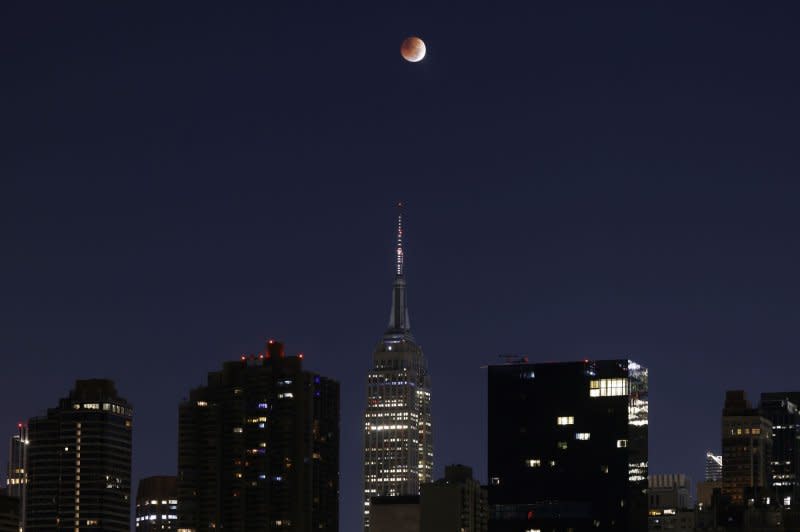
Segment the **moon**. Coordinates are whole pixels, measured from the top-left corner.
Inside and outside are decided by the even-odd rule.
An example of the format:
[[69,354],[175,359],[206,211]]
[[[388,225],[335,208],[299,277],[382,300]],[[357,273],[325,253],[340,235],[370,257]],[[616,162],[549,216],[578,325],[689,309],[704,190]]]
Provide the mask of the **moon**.
[[421,61],[426,56],[426,45],[421,39],[415,36],[411,36],[404,40],[401,46],[401,56],[407,61],[414,63]]

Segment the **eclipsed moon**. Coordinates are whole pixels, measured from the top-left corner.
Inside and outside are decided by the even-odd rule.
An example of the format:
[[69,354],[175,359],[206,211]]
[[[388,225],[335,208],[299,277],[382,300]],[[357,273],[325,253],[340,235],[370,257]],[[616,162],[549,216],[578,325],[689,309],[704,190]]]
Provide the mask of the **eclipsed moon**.
[[425,43],[419,38],[414,36],[405,39],[401,46],[401,54],[404,59],[410,62],[415,63],[420,61],[425,57],[426,51]]

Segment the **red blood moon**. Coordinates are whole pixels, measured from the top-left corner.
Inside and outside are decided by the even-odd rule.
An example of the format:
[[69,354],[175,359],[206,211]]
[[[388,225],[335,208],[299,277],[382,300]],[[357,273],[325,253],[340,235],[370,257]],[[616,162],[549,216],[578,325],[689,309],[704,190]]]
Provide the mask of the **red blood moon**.
[[404,59],[410,62],[415,63],[420,61],[425,57],[426,51],[425,43],[419,38],[414,36],[405,39],[401,46],[401,54]]

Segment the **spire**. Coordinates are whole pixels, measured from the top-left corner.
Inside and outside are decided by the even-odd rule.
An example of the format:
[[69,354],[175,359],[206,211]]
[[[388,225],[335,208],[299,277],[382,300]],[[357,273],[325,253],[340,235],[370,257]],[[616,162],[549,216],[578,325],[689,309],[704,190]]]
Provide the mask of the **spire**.
[[402,277],[404,272],[403,268],[404,266],[403,231],[402,218],[402,202],[398,202],[397,207],[398,210],[397,221],[396,250],[396,274],[398,277]]
[[406,339],[413,340],[410,331],[410,320],[407,302],[406,287],[404,272],[403,221],[402,210],[403,206],[402,202],[398,202],[397,225],[395,257],[395,279],[393,285],[392,304],[389,321],[388,328],[384,336],[385,339]]

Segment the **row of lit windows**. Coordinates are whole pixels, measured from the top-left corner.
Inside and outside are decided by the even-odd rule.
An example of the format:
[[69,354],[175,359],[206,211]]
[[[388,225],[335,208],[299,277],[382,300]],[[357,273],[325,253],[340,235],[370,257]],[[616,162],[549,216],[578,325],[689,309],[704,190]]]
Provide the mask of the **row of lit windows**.
[[[159,500],[145,500],[144,503],[145,506],[149,505],[168,504],[177,504],[177,500],[173,499],[167,500],[161,500],[159,503]],[[139,506],[138,503],[137,506]]]
[[378,431],[387,430],[405,430],[409,429],[409,425],[405,424],[381,425],[375,425],[367,424],[366,426],[367,430],[374,430]]
[[364,417],[384,418],[395,419],[399,419],[418,418],[418,415],[414,413],[410,413],[406,411],[392,411],[388,412],[384,411],[385,412],[367,412]]
[[109,411],[113,413],[120,414],[131,415],[131,410],[115,404],[109,403],[73,403],[73,409],[78,410],[84,409],[85,410],[98,410]]
[[761,428],[756,427],[752,428],[747,427],[741,428],[743,427],[738,427],[734,428],[730,428],[729,431],[730,435],[761,435]]
[[177,520],[177,514],[164,514],[156,515],[152,514],[150,515],[136,517],[137,524],[139,522],[162,520]]
[[629,387],[627,378],[612,378],[610,379],[598,379],[590,381],[590,397],[600,397],[623,396],[627,396]]
[[374,405],[373,408],[403,408],[407,406],[406,401],[397,399],[388,399]]

